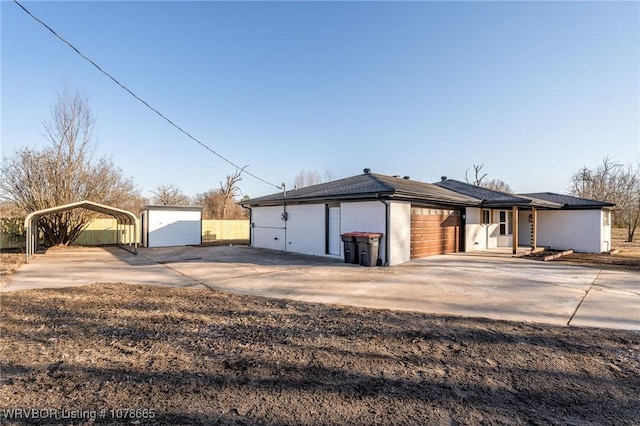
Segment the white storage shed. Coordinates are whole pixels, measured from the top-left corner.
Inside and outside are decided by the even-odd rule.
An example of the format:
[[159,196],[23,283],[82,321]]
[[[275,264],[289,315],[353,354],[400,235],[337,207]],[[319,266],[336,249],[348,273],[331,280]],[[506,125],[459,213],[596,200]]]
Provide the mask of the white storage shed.
[[144,247],[161,247],[191,245],[199,245],[202,241],[202,207],[162,206],[146,206],[141,213],[142,232],[142,236],[141,240]]

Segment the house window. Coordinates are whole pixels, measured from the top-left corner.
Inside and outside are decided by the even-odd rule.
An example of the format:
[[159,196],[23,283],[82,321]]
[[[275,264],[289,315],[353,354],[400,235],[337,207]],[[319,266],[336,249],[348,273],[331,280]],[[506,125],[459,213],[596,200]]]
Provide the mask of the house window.
[[482,212],[482,223],[483,225],[487,225],[491,223],[491,211],[488,209],[483,209]]
[[610,217],[611,213],[607,211],[605,212],[603,212],[603,225],[605,226],[609,226],[610,224]]
[[512,211],[499,211],[499,223],[500,235],[511,235],[512,233],[511,227],[512,219]]

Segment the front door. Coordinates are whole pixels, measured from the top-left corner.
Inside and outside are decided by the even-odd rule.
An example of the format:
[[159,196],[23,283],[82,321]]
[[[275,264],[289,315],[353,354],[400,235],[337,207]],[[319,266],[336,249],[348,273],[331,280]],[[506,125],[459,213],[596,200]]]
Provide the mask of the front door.
[[511,247],[513,243],[512,226],[512,219],[513,219],[511,210],[499,210],[499,219],[498,226],[499,230],[498,239],[498,247]]

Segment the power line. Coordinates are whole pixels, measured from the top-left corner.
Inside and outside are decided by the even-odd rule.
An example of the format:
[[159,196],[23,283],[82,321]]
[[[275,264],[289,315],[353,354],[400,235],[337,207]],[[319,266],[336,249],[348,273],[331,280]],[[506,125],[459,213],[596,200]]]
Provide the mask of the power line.
[[167,117],[143,99],[137,95],[88,57],[81,52],[74,46],[39,18],[35,16],[28,10],[17,0],[13,0],[19,7],[31,17],[46,28],[56,37],[68,46],[102,73],[140,102],[186,136],[219,158],[250,176],[262,182],[272,186],[278,189],[282,189],[282,187],[267,181],[245,170],[246,166],[241,167],[217,152],[199,140]]

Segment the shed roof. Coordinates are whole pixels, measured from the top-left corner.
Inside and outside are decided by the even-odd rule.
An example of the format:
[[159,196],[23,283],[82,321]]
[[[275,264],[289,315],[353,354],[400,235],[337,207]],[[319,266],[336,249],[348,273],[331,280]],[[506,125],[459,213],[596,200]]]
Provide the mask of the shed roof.
[[475,205],[480,201],[475,198],[460,194],[432,184],[396,177],[367,172],[359,175],[293,190],[269,195],[242,201],[242,205],[254,206],[265,205],[278,205],[287,202],[319,202],[327,200],[370,199],[389,198],[442,205],[463,206]]
[[185,206],[165,205],[147,205],[140,211],[142,212],[148,210],[162,210],[183,211],[202,211],[204,207],[198,206]]

